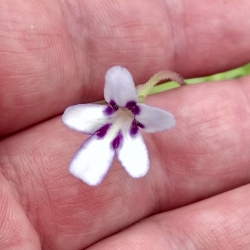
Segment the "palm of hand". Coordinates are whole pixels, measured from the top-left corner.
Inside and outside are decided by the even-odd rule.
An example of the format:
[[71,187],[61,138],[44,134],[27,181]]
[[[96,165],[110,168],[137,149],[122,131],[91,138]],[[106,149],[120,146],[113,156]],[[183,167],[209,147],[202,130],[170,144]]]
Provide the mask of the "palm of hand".
[[[116,249],[122,246],[128,249],[136,245],[141,249],[146,249],[147,244],[154,245],[160,249],[177,246],[183,249],[194,246],[202,250],[205,244],[208,249],[221,249],[216,238],[223,237],[219,244],[227,244],[228,239],[242,250],[248,243],[246,236],[250,229],[247,225],[243,225],[242,220],[248,216],[250,209],[245,197],[250,191],[248,186],[232,190],[249,182],[250,143],[249,128],[249,78],[236,81],[228,81],[223,84],[213,83],[186,87],[148,98],[148,103],[169,111],[175,115],[177,126],[170,131],[144,136],[150,154],[151,168],[147,176],[137,180],[131,179],[116,161],[101,185],[97,187],[89,187],[69,174],[67,169],[70,159],[86,137],[63,126],[60,115],[67,106],[77,103],[95,101],[102,97],[103,79],[106,70],[114,64],[128,65],[136,83],[143,82],[156,72],[166,67],[166,58],[169,68],[173,67],[173,60],[177,71],[185,76],[195,76],[196,72],[207,74],[225,69],[249,60],[249,46],[243,42],[238,46],[242,52],[234,52],[230,46],[217,47],[215,53],[219,58],[228,56],[227,62],[220,60],[215,62],[211,55],[194,51],[192,57],[184,43],[174,45],[184,53],[179,57],[165,46],[165,40],[171,41],[171,31],[168,25],[161,26],[167,12],[160,3],[150,2],[141,10],[142,3],[131,5],[124,2],[124,6],[106,5],[96,15],[88,16],[97,8],[94,3],[79,0],[81,15],[76,2],[67,5],[66,1],[49,4],[27,1],[21,6],[12,6],[8,0],[0,3],[4,23],[0,32],[2,36],[0,74],[1,113],[0,132],[2,136],[23,129],[20,133],[5,137],[0,143],[0,165],[1,169],[0,182],[0,249],[11,249],[81,249],[98,242],[92,249]],[[215,43],[228,35],[228,31],[212,38]],[[194,47],[206,46],[197,36]],[[127,229],[105,240],[100,241],[126,227]],[[242,29],[241,40],[249,38]],[[197,28],[186,36],[192,37]],[[119,17],[110,14],[115,10]],[[227,190],[232,191],[215,196]],[[167,59],[161,51],[166,51]],[[234,29],[230,35],[234,38]],[[206,58],[206,66],[202,65]],[[140,220],[137,225],[131,225]]]

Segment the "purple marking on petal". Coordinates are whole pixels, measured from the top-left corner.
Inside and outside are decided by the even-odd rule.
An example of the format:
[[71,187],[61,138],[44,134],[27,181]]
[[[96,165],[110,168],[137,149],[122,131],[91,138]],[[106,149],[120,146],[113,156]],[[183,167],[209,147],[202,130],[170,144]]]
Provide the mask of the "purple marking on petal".
[[105,124],[105,125],[100,128],[100,129],[95,132],[95,136],[96,134],[99,138],[103,138],[106,134],[111,125],[112,124]]
[[127,101],[126,108],[128,109],[135,115],[139,115],[140,111],[140,109],[137,105],[135,101],[129,101],[128,103]]
[[145,126],[136,120],[134,119],[132,123],[132,125],[137,126],[141,128],[145,128]]
[[137,126],[133,126],[133,124],[130,129],[130,134],[131,136],[135,136],[137,133],[139,129]]
[[110,106],[108,105],[104,111],[104,114],[107,115],[112,115],[115,111],[112,106]]
[[111,115],[120,108],[119,107],[112,99],[110,102],[110,106],[109,104],[104,111],[105,114],[107,115]]
[[135,136],[137,133],[139,129],[140,128],[144,128],[145,126],[137,121],[137,120],[134,119],[132,123],[130,128],[130,132],[131,136]]
[[115,102],[116,101],[112,100],[111,99],[110,104],[115,112],[116,111],[120,108],[119,107]]
[[123,137],[121,133],[119,132],[118,134],[111,143],[112,148],[114,149],[118,148],[120,144]]

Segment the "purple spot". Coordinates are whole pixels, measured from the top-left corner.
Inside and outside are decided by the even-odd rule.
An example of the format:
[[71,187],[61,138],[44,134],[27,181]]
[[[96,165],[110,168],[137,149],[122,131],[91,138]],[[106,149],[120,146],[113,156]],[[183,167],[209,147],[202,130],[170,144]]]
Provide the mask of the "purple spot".
[[110,102],[110,106],[109,104],[104,111],[105,114],[107,115],[111,115],[120,108],[119,107],[112,99]]
[[108,115],[112,115],[115,111],[114,111],[113,107],[108,105],[104,111],[104,114]]
[[106,134],[111,125],[112,124],[105,124],[105,125],[100,128],[100,129],[95,132],[95,136],[96,134],[99,138],[103,138]]
[[112,100],[111,99],[110,104],[115,112],[116,111],[119,109],[119,106],[115,103],[116,102]]
[[113,149],[117,149],[119,146],[123,137],[122,138],[122,134],[119,132],[118,134],[111,143],[111,145]]
[[134,119],[132,123],[132,125],[137,126],[141,128],[145,128],[145,126],[137,121],[137,120]]
[[140,108],[137,106],[135,101],[129,101],[128,103],[127,101],[126,108],[129,109],[134,115],[138,115],[140,112]]
[[131,136],[135,136],[137,133],[139,129],[137,126],[133,126],[133,124],[130,129],[130,134]]
[[135,136],[137,133],[139,129],[140,128],[144,128],[144,125],[135,120],[133,120],[130,130],[130,132],[131,136]]

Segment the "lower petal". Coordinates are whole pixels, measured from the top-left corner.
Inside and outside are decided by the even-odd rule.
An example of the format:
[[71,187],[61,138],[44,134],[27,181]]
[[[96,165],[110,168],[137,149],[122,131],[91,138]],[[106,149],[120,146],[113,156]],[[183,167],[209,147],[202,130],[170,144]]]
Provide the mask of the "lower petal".
[[138,130],[138,132],[133,136],[127,135],[123,137],[123,141],[121,145],[117,150],[117,156],[122,165],[130,176],[135,178],[139,178],[144,176],[148,172],[149,166],[149,160],[147,148],[141,135]]
[[93,135],[87,140],[86,140],[82,146],[73,158],[70,164],[70,172],[76,177],[80,179],[89,185],[94,186],[100,184],[110,167],[112,163],[115,152],[110,146],[110,141],[104,139],[100,139],[97,135]]

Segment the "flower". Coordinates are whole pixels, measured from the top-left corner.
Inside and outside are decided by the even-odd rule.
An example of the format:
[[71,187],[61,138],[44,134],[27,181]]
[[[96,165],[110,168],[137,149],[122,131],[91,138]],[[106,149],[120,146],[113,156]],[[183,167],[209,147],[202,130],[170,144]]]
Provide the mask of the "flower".
[[69,170],[75,177],[79,178],[86,183],[93,186],[99,184],[103,179],[111,165],[115,154],[119,161],[129,175],[135,178],[143,177],[148,172],[149,166],[149,158],[147,149],[139,129],[146,131],[144,132],[152,133],[172,128],[175,124],[174,116],[170,113],[163,110],[139,103],[138,98],[132,77],[128,70],[119,66],[115,66],[108,70],[105,76],[104,97],[108,105],[92,104],[80,104],[68,107],[65,111],[62,117],[63,123],[72,129],[91,135],[83,144],[74,156],[70,164]]

